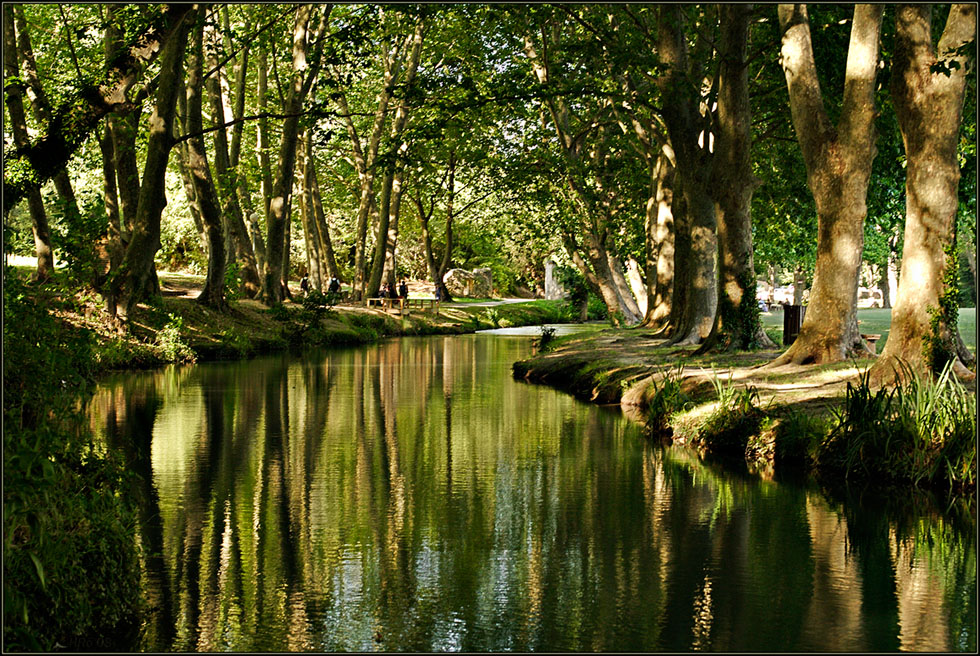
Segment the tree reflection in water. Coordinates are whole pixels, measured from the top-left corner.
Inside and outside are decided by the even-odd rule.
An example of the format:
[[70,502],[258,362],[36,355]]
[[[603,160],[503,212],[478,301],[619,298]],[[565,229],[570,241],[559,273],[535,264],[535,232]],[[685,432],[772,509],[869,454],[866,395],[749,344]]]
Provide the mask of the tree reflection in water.
[[559,650],[598,651],[974,650],[976,646],[976,545],[974,512],[955,517],[916,507],[882,510],[859,500],[830,500],[816,489],[762,480],[699,461],[683,450],[654,447],[614,411],[585,405],[550,389],[513,382],[508,365],[530,351],[529,338],[482,336],[393,340],[373,347],[129,374],[105,382],[91,404],[91,415],[110,448],[122,450],[137,473],[145,583],[152,609],[141,649],[186,651]]

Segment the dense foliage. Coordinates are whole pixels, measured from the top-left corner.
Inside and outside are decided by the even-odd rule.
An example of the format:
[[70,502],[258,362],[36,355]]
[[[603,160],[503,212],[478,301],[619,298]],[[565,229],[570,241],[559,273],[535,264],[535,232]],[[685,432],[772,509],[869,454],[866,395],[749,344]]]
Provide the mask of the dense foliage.
[[4,276],[4,411],[4,649],[52,651],[58,646],[72,650],[129,650],[138,628],[141,593],[136,533],[136,512],[127,491],[130,479],[116,456],[93,443],[90,432],[77,414],[78,399],[90,389],[93,367],[91,334],[72,329],[59,321],[47,307],[57,299],[26,292],[22,281],[8,269]]

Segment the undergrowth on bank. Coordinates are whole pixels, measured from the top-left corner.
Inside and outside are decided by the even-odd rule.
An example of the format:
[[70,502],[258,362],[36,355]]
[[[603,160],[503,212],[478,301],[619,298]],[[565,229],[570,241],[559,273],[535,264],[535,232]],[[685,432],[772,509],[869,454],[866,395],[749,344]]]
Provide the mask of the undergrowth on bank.
[[129,476],[119,459],[94,447],[91,433],[77,411],[78,399],[90,391],[96,364],[93,333],[68,326],[51,313],[68,294],[52,285],[38,291],[4,270],[3,477],[4,560],[3,633],[5,651],[100,650],[129,650],[138,627],[141,601],[135,506],[120,492]]

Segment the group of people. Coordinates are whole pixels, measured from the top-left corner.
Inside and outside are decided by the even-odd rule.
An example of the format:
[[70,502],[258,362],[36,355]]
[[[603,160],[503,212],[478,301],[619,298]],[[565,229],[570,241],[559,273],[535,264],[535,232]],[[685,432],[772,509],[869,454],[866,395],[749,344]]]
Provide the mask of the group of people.
[[380,297],[393,299],[396,298],[406,299],[408,296],[408,289],[406,281],[403,277],[398,284],[397,289],[389,283],[385,283],[380,292]]
[[[340,293],[341,289],[341,285],[337,277],[332,276],[328,288],[328,293],[335,294]],[[310,291],[311,285],[309,279],[308,274],[304,274],[300,282],[300,287],[304,295],[305,296]]]

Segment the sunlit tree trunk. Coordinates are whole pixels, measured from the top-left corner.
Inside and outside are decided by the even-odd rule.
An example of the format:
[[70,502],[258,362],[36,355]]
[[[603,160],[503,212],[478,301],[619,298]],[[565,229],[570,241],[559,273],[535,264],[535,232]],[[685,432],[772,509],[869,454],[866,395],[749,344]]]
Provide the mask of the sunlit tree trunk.
[[313,206],[312,193],[313,186],[312,182],[314,166],[311,133],[308,128],[303,133],[300,166],[303,181],[301,193],[301,218],[303,224],[310,284],[317,290],[324,290],[324,283],[322,273],[322,256],[320,250],[321,240]]
[[[675,153],[676,175],[680,179],[686,203],[687,221],[683,224],[688,231],[685,237],[690,249],[684,277],[674,276],[674,304],[678,321],[671,338],[672,344],[700,344],[709,334],[714,322],[717,303],[717,277],[715,263],[717,244],[715,210],[710,191],[711,161],[710,151],[711,137],[699,113],[700,91],[690,79],[690,66],[685,38],[683,12],[679,5],[662,5],[659,12],[658,47],[668,72],[661,81],[662,91],[670,100],[664,103],[663,114],[671,145]],[[679,291],[685,295],[685,303],[679,307],[677,303]],[[679,231],[681,226],[675,223],[675,228]]]
[[750,149],[751,143],[751,112],[749,96],[746,54],[752,5],[740,4],[721,6],[721,38],[718,89],[717,123],[712,185],[719,243],[719,287],[718,309],[712,330],[699,351],[716,348],[744,350],[753,346],[775,347],[762,328],[756,296],[756,277],[753,259],[751,211],[752,194],[758,182],[752,173]]
[[[957,359],[956,303],[943,303],[944,294],[957,294],[956,283],[945,276],[953,255],[946,252],[952,241],[958,203],[957,191],[960,175],[957,150],[968,64],[966,54],[955,53],[956,49],[972,42],[976,36],[976,6],[971,4],[952,5],[937,49],[931,43],[931,5],[901,5],[896,11],[896,39],[890,91],[902,134],[906,157],[906,222],[900,280],[893,309],[890,332],[884,350],[871,372],[876,378],[888,380],[902,377],[901,362],[916,374],[927,375],[952,360],[959,376],[966,378],[975,377]],[[959,65],[946,74],[932,70],[939,60]],[[934,326],[930,312],[936,314],[938,321]]]
[[158,292],[153,259],[160,246],[160,225],[162,212],[166,204],[165,176],[169,155],[173,142],[172,133],[187,35],[191,22],[183,14],[180,23],[163,49],[154,110],[150,118],[144,170],[139,192],[139,200],[131,236],[118,274],[113,280],[109,303],[110,312],[115,315],[119,310],[118,302],[122,300],[124,316],[130,316],[137,303]]
[[[23,102],[23,84],[20,80],[19,59],[17,50],[13,8],[11,4],[3,4],[3,52],[5,78],[5,99],[10,120],[9,126],[14,135],[15,144],[21,148],[27,147],[30,141]],[[50,231],[46,213],[39,188],[28,190],[27,197],[29,210],[31,217],[37,259],[36,278],[38,282],[45,282],[50,279],[54,268],[54,262]]]
[[102,157],[103,179],[103,194],[108,226],[107,238],[104,243],[105,252],[104,257],[100,254],[103,260],[97,273],[94,286],[97,290],[101,291],[107,279],[108,273],[117,267],[123,254],[120,217],[119,212],[114,161],[114,151],[111,133],[107,121],[99,137],[100,150]]
[[664,328],[671,312],[674,272],[674,241],[673,192],[674,168],[665,150],[658,156],[653,175],[655,179],[656,191],[653,201],[653,216],[647,215],[647,249],[650,257],[655,259],[647,264],[647,282],[650,287],[650,300],[643,323],[645,326],[659,331]]
[[807,180],[815,201],[818,217],[817,260],[808,308],[798,339],[770,365],[797,364],[819,364],[838,361],[864,348],[857,326],[856,305],[868,182],[875,153],[874,113],[874,90],[883,5],[856,5],[847,56],[842,111],[836,127],[832,125],[824,107],[813,54],[807,13],[804,5],[780,5],[778,11],[782,34],[782,64],[788,85],[792,120],[807,171]]
[[[395,180],[395,170],[391,170],[385,176],[382,194],[382,206],[378,219],[375,243],[375,250],[369,278],[366,287],[366,293],[368,297],[376,296],[380,287],[384,265],[389,247],[389,229],[392,213],[392,196],[401,190],[393,192],[393,187]],[[403,84],[405,88],[404,93],[411,88],[420,61],[423,36],[423,21],[417,21],[411,40],[411,45],[408,57]],[[407,97],[403,96],[398,105],[391,127],[391,143],[398,144],[407,124],[409,113]],[[395,160],[401,156],[401,146],[399,151]],[[395,167],[401,164],[396,160]]]
[[[252,244],[246,224],[240,198],[240,187],[238,170],[232,163],[226,131],[223,127],[214,132],[214,154],[216,175],[223,202],[221,213],[230,234],[234,254],[241,267],[242,282],[247,296],[253,299],[260,291],[260,280]],[[204,81],[209,96],[214,123],[217,127],[225,122],[225,107],[220,82],[216,71]],[[215,49],[210,48],[207,60],[209,70],[214,70],[219,66]],[[239,71],[239,77],[244,80],[244,71]]]
[[[291,198],[299,128],[299,115],[306,95],[312,85],[320,63],[320,57],[314,57],[308,67],[307,58],[310,20],[313,9],[312,5],[301,5],[297,8],[293,34],[292,65],[292,75],[284,108],[286,116],[284,120],[279,153],[279,161],[267,218],[267,258],[264,271],[262,295],[263,302],[270,306],[282,301],[287,295],[288,259],[284,256],[289,246],[287,235],[287,224]],[[322,9],[321,19],[314,41],[320,48],[328,17],[332,7],[326,4]]]
[[187,63],[186,95],[187,101],[187,113],[185,119],[185,132],[189,137],[186,142],[187,168],[195,188],[208,245],[208,267],[204,286],[197,300],[201,305],[220,310],[227,307],[224,295],[226,263],[225,240],[222,222],[222,214],[216,190],[212,178],[205,148],[202,110],[204,89],[203,68],[204,12],[199,8],[195,17],[196,23],[191,33]]

